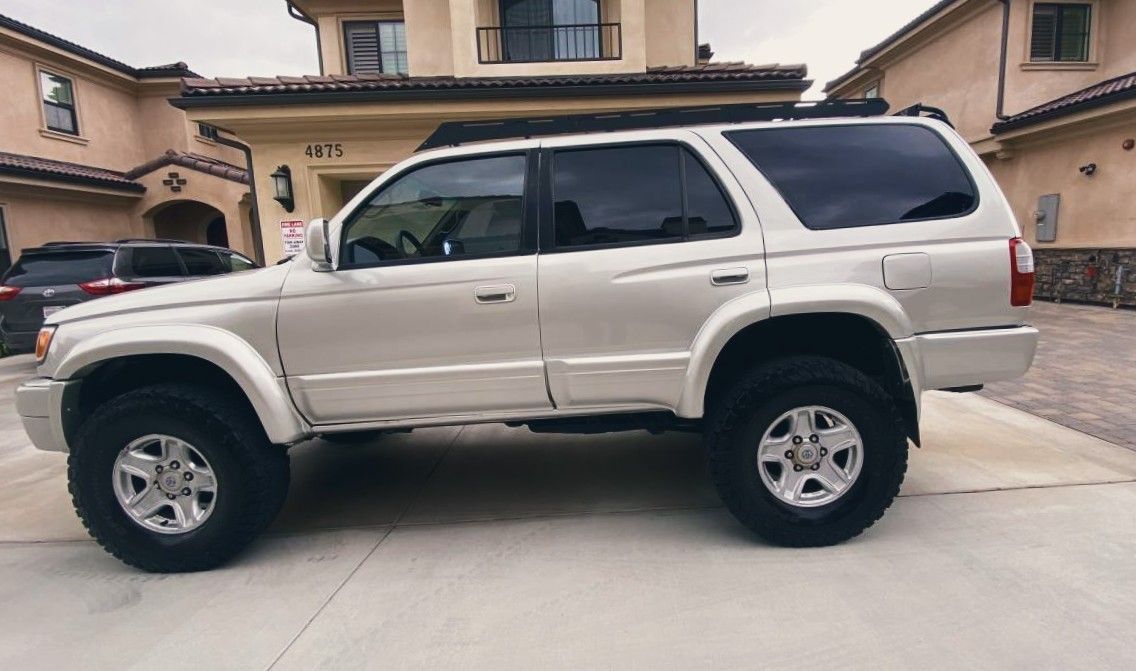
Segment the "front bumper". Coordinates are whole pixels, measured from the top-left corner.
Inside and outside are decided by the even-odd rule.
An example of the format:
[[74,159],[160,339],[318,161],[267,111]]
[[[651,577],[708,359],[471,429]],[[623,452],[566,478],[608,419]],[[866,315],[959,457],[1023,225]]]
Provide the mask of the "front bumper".
[[69,451],[66,437],[65,422],[68,407],[66,400],[72,391],[77,389],[77,382],[57,381],[46,378],[35,378],[20,385],[16,390],[15,397],[16,410],[21,419],[25,430],[35,447],[42,450],[64,452]]
[[911,339],[922,367],[922,390],[931,390],[964,387],[1017,378],[1026,373],[1032,364],[1039,337],[1038,329],[1027,326],[1009,328],[931,333],[917,335]]

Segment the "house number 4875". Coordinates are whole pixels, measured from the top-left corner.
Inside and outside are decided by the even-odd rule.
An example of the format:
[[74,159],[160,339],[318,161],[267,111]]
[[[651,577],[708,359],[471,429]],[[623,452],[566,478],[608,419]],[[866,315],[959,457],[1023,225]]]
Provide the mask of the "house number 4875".
[[305,151],[305,155],[310,158],[339,158],[344,156],[344,152],[342,143],[324,143],[322,144],[308,144]]

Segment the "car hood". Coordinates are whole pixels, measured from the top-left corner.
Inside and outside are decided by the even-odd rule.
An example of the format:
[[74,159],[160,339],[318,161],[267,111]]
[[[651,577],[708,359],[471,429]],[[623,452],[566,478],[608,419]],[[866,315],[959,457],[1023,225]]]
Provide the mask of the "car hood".
[[59,325],[92,318],[99,318],[122,314],[131,314],[174,307],[200,307],[212,304],[230,306],[241,301],[257,301],[279,297],[282,285],[292,264],[288,263],[265,268],[229,274],[216,277],[136,290],[118,295],[94,299],[59,311],[46,320],[46,325]]

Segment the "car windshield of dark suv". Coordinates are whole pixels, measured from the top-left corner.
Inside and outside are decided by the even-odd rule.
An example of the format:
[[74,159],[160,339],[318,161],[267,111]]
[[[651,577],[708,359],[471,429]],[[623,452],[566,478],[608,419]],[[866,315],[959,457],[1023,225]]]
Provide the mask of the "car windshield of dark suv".
[[47,254],[25,254],[12,267],[3,280],[3,285],[19,287],[77,284],[111,276],[114,256],[113,251],[84,251],[54,252]]

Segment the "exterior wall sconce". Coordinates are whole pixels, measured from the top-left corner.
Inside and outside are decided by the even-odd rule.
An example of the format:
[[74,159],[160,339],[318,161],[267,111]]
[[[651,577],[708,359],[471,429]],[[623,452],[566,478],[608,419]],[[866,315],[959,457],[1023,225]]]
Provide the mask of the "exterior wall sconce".
[[1091,163],[1086,165],[1079,168],[1080,172],[1089,177],[1092,177],[1097,171],[1098,168],[1096,163]]
[[273,182],[274,190],[274,200],[280,203],[285,210],[290,213],[294,211],[294,200],[293,187],[290,168],[286,165],[281,165],[270,176]]

